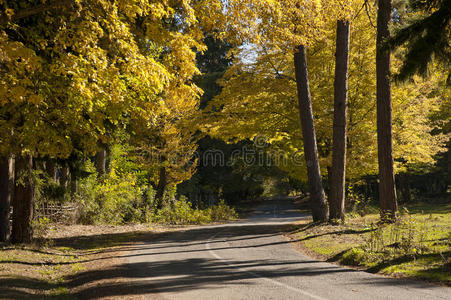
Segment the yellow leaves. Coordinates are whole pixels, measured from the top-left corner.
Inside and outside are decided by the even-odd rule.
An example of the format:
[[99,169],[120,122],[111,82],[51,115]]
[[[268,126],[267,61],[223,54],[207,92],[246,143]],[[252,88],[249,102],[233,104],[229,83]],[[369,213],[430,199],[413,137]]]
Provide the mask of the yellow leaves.
[[288,45],[293,48],[301,44],[307,46],[313,45],[317,41],[324,39],[325,28],[331,21],[336,22],[337,19],[349,19],[354,17],[356,9],[360,8],[363,2],[360,0],[352,1],[336,0],[332,1],[318,0],[311,1],[303,0],[229,0],[226,5],[227,13],[229,18],[226,25],[230,34],[239,41],[246,41],[250,43],[263,44],[277,44]]
[[19,101],[23,101],[26,97],[27,91],[24,87],[20,86],[15,86],[10,89],[10,95]]
[[441,96],[427,96],[429,95],[440,94],[438,87],[440,81],[443,81],[443,75],[432,75],[427,81],[415,76],[413,83],[402,84],[393,88],[393,131],[394,153],[395,157],[402,158],[402,162],[395,165],[397,171],[402,171],[406,166],[417,163],[434,163],[433,156],[442,150],[447,140],[446,134],[431,134],[432,126],[430,120],[431,115],[435,112],[439,111],[442,101]]
[[[95,0],[77,1],[75,10],[63,10],[35,16],[38,26],[15,24],[28,44],[13,41],[16,37],[0,31],[0,109],[4,112],[13,115],[15,120],[27,119],[26,123],[19,128],[15,128],[15,144],[39,154],[66,157],[71,153],[74,142],[81,150],[92,152],[98,141],[108,142],[115,127],[129,127],[132,120],[144,125],[143,132],[156,131],[166,139],[172,150],[180,145],[180,151],[190,152],[194,146],[190,134],[195,125],[187,126],[198,107],[201,90],[191,82],[193,76],[200,73],[196,66],[196,52],[204,50],[202,29],[199,24],[214,25],[216,16],[207,12],[222,13],[221,1],[199,1]],[[0,120],[0,140],[5,141],[10,128]],[[208,3],[208,9],[203,9],[201,3]],[[164,132],[157,131],[163,123]]]
[[[296,90],[292,58],[292,42],[301,42],[308,36],[310,45],[308,53],[310,84],[313,100],[313,107],[322,167],[330,166],[331,153],[327,146],[331,144],[332,136],[334,64],[336,19],[341,16],[347,17],[361,7],[362,1],[349,2],[341,1],[324,2],[308,11],[302,9],[284,10],[285,16],[280,12],[270,11],[282,7],[289,1],[261,1],[258,8],[269,13],[263,15],[261,24],[253,24],[261,30],[254,32],[254,44],[242,48],[240,53],[234,53],[235,60],[233,65],[229,68],[221,81],[222,91],[209,105],[208,112],[203,116],[207,123],[201,130],[225,141],[247,139],[260,135],[267,137],[271,147],[290,155],[302,149],[299,118],[296,103]],[[375,93],[376,89],[375,66],[375,30],[371,27],[366,14],[360,14],[352,23],[349,68],[348,145],[347,170],[348,178],[357,178],[363,175],[377,172],[377,149]],[[393,117],[395,141],[395,160],[404,160],[409,163],[432,162],[435,154],[441,149],[444,139],[443,135],[431,135],[432,125],[429,119],[430,113],[439,107],[440,97],[430,97],[425,95],[436,94],[439,85],[437,79],[427,82],[417,78],[414,83],[404,86],[393,86]],[[317,28],[309,29],[289,20],[289,11],[293,18],[307,18],[307,24],[316,24]],[[283,167],[296,176],[301,176],[301,167],[293,164]],[[327,10],[332,14],[323,20],[316,20]],[[250,48],[254,59],[247,59],[244,53]],[[300,3],[308,5],[305,1],[292,1],[291,4]],[[293,34],[294,32],[303,32],[305,36]],[[323,33],[318,39],[316,33]],[[269,17],[274,12],[274,19]]]

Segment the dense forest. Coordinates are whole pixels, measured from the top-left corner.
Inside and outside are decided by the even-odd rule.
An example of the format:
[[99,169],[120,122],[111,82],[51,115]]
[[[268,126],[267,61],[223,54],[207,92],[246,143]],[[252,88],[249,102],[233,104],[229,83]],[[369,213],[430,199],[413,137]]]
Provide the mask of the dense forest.
[[277,195],[308,196],[313,221],[335,223],[344,221],[348,212],[378,207],[382,222],[394,222],[398,216],[398,204],[426,201],[450,201],[451,183],[451,97],[449,0],[384,0],[374,1],[222,0],[0,0],[0,240],[26,244],[33,239],[33,228],[45,221],[35,212],[44,205],[72,204],[77,211],[74,222],[89,224],[109,223],[116,224],[144,222],[201,223],[234,218],[236,209],[248,202]]

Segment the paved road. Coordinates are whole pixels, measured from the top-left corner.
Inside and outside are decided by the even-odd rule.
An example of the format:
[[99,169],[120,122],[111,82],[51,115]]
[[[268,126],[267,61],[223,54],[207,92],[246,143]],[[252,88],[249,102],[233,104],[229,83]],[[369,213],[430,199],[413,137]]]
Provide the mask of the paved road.
[[145,295],[150,299],[285,299],[410,299],[451,299],[451,288],[433,286],[421,282],[393,279],[339,267],[335,265],[314,260],[294,250],[286,239],[278,233],[281,226],[306,217],[296,211],[288,200],[273,200],[258,208],[252,216],[243,221],[223,225],[196,227],[183,232],[175,232],[151,243],[138,245],[134,253],[128,259],[127,269],[133,273],[131,285],[135,287],[135,295]]

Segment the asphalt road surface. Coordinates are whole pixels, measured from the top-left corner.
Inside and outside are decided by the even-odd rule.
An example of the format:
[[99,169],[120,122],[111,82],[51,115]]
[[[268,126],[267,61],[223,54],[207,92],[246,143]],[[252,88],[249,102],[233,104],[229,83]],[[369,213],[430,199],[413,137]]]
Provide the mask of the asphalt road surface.
[[394,279],[340,267],[335,265],[315,260],[304,255],[292,248],[289,241],[279,233],[281,225],[288,224],[306,217],[296,211],[289,200],[272,200],[256,209],[254,213],[246,220],[222,225],[196,227],[182,232],[174,232],[156,241],[137,245],[135,252],[128,259],[127,268],[132,276],[133,294],[155,299],[209,299],[314,299],[321,300],[330,299],[451,299],[451,289],[411,280]]

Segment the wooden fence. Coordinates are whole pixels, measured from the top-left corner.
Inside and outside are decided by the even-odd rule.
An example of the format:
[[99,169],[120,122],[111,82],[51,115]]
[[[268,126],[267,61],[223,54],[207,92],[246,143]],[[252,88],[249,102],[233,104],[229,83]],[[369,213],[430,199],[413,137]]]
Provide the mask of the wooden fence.
[[41,203],[35,210],[35,216],[34,214],[35,219],[46,218],[53,222],[62,223],[66,223],[71,224],[76,222],[78,216],[79,206],[73,203],[66,204],[46,203]]

